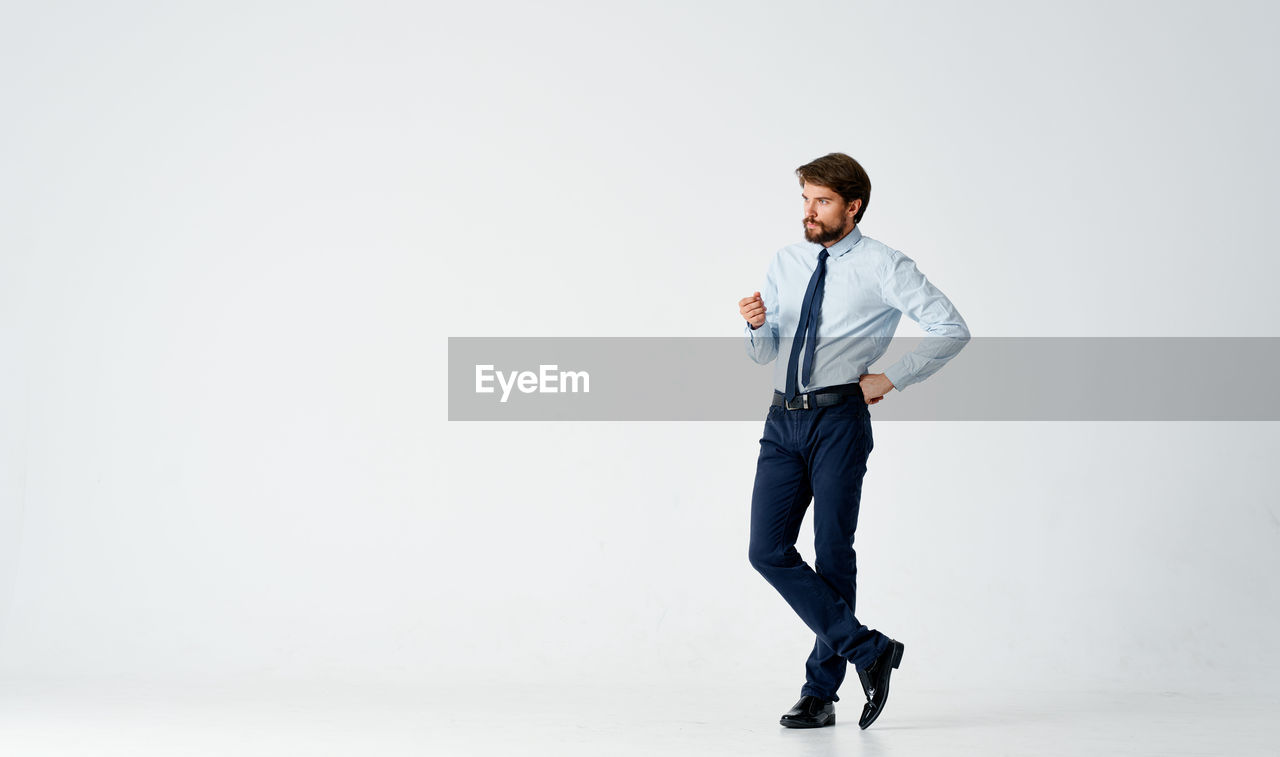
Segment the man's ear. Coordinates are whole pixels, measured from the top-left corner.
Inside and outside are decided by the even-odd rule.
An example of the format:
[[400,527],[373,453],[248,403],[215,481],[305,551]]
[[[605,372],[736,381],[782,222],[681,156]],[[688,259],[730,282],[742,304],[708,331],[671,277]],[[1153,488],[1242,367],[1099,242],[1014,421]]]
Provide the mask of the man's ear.
[[857,198],[850,202],[847,212],[851,217],[856,217],[861,208],[862,204],[861,198]]

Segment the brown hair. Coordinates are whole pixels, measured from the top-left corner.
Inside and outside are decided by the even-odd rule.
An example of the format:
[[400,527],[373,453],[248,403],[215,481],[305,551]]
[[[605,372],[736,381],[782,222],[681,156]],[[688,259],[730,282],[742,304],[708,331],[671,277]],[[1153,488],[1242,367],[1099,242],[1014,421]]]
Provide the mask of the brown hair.
[[847,203],[860,198],[861,205],[854,219],[855,224],[860,222],[869,202],[869,196],[871,187],[869,177],[861,165],[851,157],[842,153],[831,153],[796,169],[796,173],[802,185],[808,183],[826,187],[837,193]]

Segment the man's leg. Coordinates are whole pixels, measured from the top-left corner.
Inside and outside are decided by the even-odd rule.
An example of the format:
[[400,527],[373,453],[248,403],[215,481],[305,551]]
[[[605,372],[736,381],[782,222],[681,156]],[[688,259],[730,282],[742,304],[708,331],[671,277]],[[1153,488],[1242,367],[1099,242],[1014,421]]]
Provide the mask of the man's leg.
[[806,664],[806,679],[800,695],[810,695],[834,701],[840,701],[836,693],[843,681],[849,665],[849,661],[836,653],[818,636]]
[[799,530],[812,497],[806,464],[803,456],[794,449],[795,423],[781,408],[771,406],[760,447],[752,498],[749,555],[750,563],[786,598],[789,592],[803,591],[803,572],[809,570],[795,548]]
[[[820,429],[815,425],[820,415],[832,409],[788,411],[771,407],[762,440],[752,501],[750,561],[819,638],[842,657],[869,664],[887,641],[882,635],[861,625],[844,598],[802,560],[794,546],[804,514],[812,497],[810,464],[831,465],[835,459],[814,448]],[[830,492],[831,486],[825,474],[813,479]],[[836,699],[833,690],[813,695]],[[832,438],[848,438],[837,433]]]
[[[841,405],[823,409],[814,429],[808,462],[814,501],[815,565],[817,573],[843,600],[851,612],[856,612],[856,554],[853,544],[859,511],[862,480],[866,471],[866,463],[873,446],[869,410],[858,396]],[[875,631],[869,631],[872,641],[863,646],[855,661],[841,656],[819,637],[806,664],[806,683],[801,693],[818,696],[838,690],[846,675],[850,661],[865,669],[887,643],[887,638]]]

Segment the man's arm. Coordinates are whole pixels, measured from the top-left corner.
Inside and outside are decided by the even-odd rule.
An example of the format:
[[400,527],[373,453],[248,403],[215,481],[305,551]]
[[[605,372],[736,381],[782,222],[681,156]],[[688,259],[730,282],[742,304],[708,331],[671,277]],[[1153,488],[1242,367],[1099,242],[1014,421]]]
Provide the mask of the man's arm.
[[[754,361],[760,364],[767,364],[777,357],[779,342],[777,316],[778,311],[777,290],[774,272],[774,263],[771,263],[764,286],[760,294],[759,303],[764,307],[764,322],[757,327],[753,327],[752,321],[759,318],[748,318],[745,327],[745,343],[747,354]],[[750,303],[744,304],[740,302],[740,312],[745,316]]]
[[881,277],[881,291],[884,302],[902,312],[915,321],[929,334],[914,351],[904,356],[882,374],[899,391],[932,375],[956,355],[971,338],[967,325],[950,300],[919,271],[912,259],[894,250],[892,259]]

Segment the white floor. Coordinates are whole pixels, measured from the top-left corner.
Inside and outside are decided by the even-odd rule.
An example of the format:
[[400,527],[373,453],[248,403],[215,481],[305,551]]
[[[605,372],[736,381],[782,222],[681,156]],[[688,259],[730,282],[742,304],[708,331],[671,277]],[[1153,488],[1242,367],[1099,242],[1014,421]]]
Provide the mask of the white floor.
[[781,729],[776,719],[797,698],[793,692],[664,690],[658,687],[603,691],[524,686],[502,691],[433,691],[428,687],[336,684],[206,685],[7,681],[0,693],[0,754],[27,757],[50,755],[433,755],[805,755],[1171,755],[1280,755],[1279,699],[1275,697],[1146,693],[1071,694],[1044,692],[896,692],[880,721],[865,732],[856,727],[861,704],[850,699],[837,704],[838,725],[812,731]]

